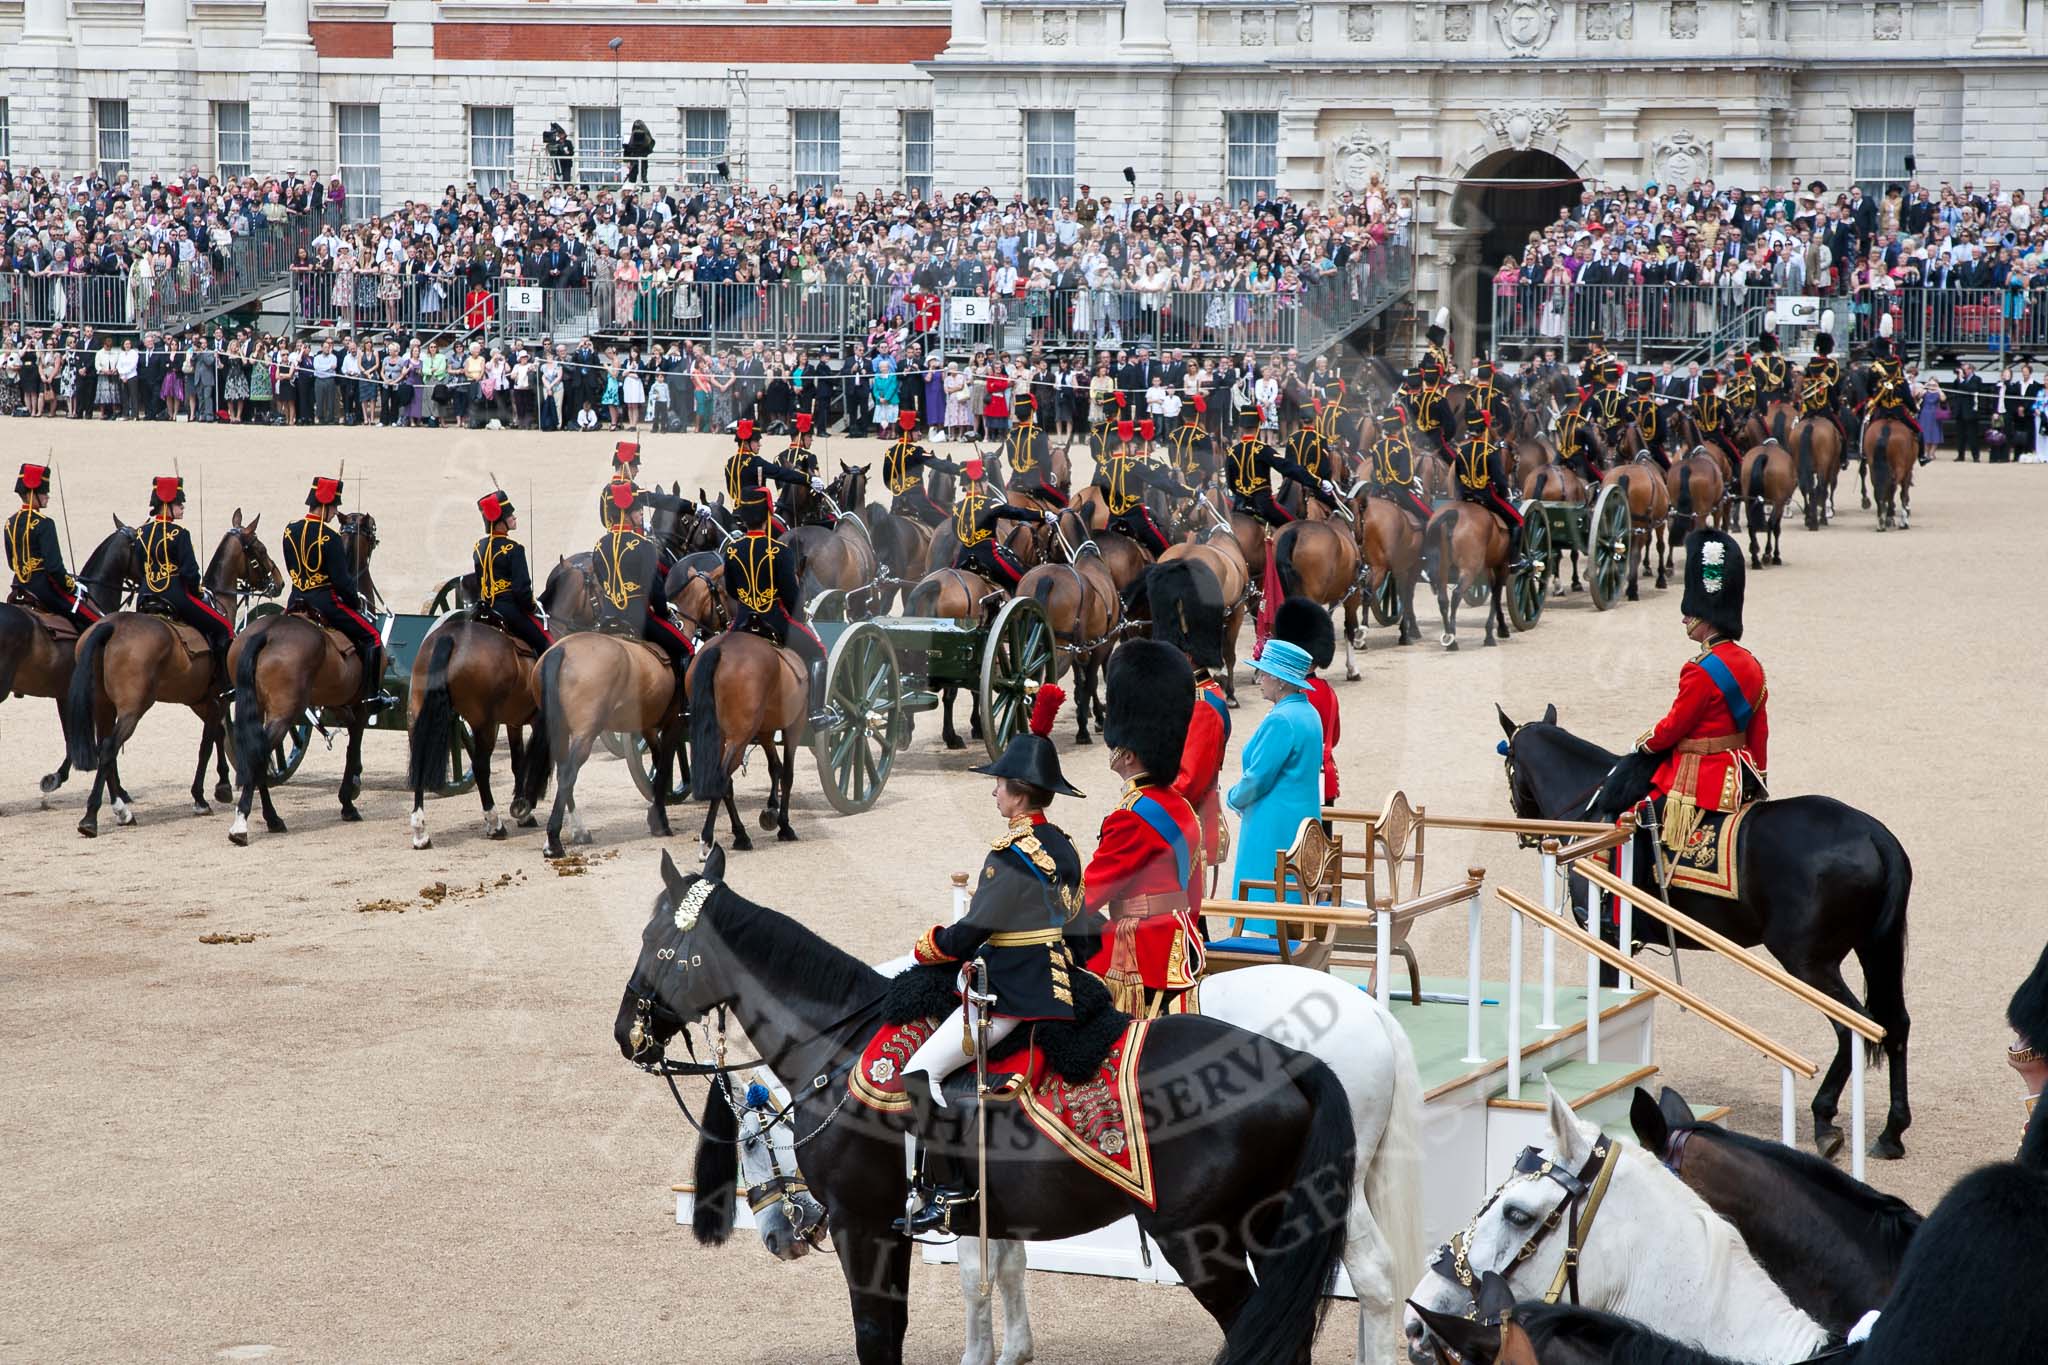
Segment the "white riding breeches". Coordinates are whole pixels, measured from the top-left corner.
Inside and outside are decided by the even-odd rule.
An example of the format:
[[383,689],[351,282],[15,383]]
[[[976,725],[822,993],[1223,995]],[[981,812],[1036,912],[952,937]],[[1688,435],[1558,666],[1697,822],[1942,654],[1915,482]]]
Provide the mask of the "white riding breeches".
[[[935,1103],[945,1108],[942,1088],[946,1077],[972,1061],[972,1054],[964,1043],[965,1005],[958,1007],[943,1020],[934,1033],[914,1054],[905,1069],[905,1074],[922,1071],[930,1076],[930,1089]],[[1008,1037],[1020,1020],[991,1015],[988,1022],[988,1045],[991,1049]]]

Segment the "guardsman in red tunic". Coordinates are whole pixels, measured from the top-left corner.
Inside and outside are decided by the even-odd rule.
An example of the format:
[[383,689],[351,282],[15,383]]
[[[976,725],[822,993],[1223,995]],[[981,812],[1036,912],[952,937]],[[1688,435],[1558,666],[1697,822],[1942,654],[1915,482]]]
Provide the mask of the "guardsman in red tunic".
[[1189,723],[1197,701],[1192,668],[1183,654],[1161,641],[1128,641],[1113,654],[1107,672],[1108,700],[1102,735],[1111,748],[1111,769],[1127,782],[1119,806],[1102,823],[1097,847],[1084,876],[1085,909],[1101,917],[1091,926],[1102,938],[1087,956],[1087,969],[1104,979],[1119,1010],[1148,1018],[1195,984],[1203,966],[1195,916],[1201,898],[1200,824],[1192,805],[1171,785],[1180,769]]
[[1218,785],[1231,731],[1230,702],[1210,671],[1224,666],[1224,637],[1227,614],[1215,576],[1193,561],[1175,560],[1154,566],[1144,578],[1152,616],[1152,637],[1181,651],[1193,667],[1197,702],[1191,713],[1174,788],[1194,809],[1200,822],[1201,883],[1209,884],[1209,871],[1221,863],[1226,853]]
[[1681,608],[1687,636],[1701,646],[1700,654],[1681,668],[1677,698],[1665,716],[1636,743],[1637,751],[1660,760],[1651,783],[1651,796],[1665,799],[1661,833],[1668,848],[1682,849],[1701,811],[1733,812],[1752,794],[1747,773],[1754,773],[1756,791],[1762,791],[1767,773],[1767,688],[1761,663],[1740,644],[1745,578],[1744,557],[1736,541],[1720,531],[1702,530],[1687,537],[1685,583]]

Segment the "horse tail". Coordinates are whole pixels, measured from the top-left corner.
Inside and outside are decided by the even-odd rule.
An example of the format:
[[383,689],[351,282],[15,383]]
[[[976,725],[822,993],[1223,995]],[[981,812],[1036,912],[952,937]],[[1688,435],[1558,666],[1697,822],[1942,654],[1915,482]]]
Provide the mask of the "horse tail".
[[1423,532],[1424,566],[1433,583],[1442,581],[1451,564],[1451,541],[1457,518],[1457,506],[1453,504],[1441,508],[1432,515]]
[[1692,506],[1692,475],[1689,458],[1679,467],[1678,494],[1674,511],[1677,516],[1685,518],[1689,527],[1693,519]]
[[449,667],[455,645],[453,629],[437,630],[427,658],[427,678],[419,709],[409,728],[410,751],[408,781],[417,802],[426,789],[440,790],[447,782],[454,711],[448,680]]
[[569,734],[561,696],[560,675],[565,662],[565,653],[551,648],[540,661],[541,703],[537,710],[535,742],[548,741],[546,747],[550,761],[560,756],[552,751],[564,746]]
[[1814,424],[1803,420],[1798,428],[1799,434],[1796,455],[1798,482],[1803,501],[1809,502],[1813,499],[1817,477],[1813,452]]
[[1346,1218],[1331,1216],[1328,1199],[1330,1189],[1349,1191],[1353,1186],[1356,1138],[1349,1100],[1336,1077],[1322,1061],[1298,1053],[1294,1082],[1308,1104],[1308,1132],[1299,1154],[1280,1218],[1273,1224],[1280,1243],[1261,1256],[1254,1250],[1257,1284],[1228,1331],[1218,1365],[1292,1365],[1306,1356],[1329,1304],[1322,1294],[1346,1241]]
[[1366,1205],[1390,1248],[1394,1288],[1419,1283],[1424,1265],[1420,1167],[1422,1148],[1419,1130],[1423,1106],[1422,1090],[1409,1036],[1386,1009],[1374,1011],[1385,1034],[1395,1065],[1387,1126],[1363,1176]]
[[[1877,827],[1873,839],[1883,876],[1883,894],[1876,918],[1867,931],[1857,953],[1865,978],[1865,1004],[1873,1020],[1903,1046],[1910,1023],[1905,1004],[1903,982],[1907,941],[1907,911],[1912,881],[1912,867],[1908,856],[1892,831],[1875,821]],[[1870,1045],[1866,1052],[1873,1062],[1883,1056],[1879,1045]]]
[[232,734],[236,762],[244,783],[255,783],[264,762],[263,756],[265,727],[262,702],[256,688],[256,672],[259,658],[270,641],[271,632],[267,630],[257,634],[244,648],[237,665],[234,683]]
[[1764,497],[1764,473],[1768,460],[1768,451],[1749,461],[1746,468],[1741,469],[1741,496],[1747,501],[1753,501]]
[[702,801],[714,800],[724,795],[728,780],[723,754],[723,738],[715,707],[715,679],[723,645],[715,641],[699,652],[690,670],[688,707],[690,768],[693,798]]
[[725,1076],[717,1076],[708,1087],[704,1103],[701,1133],[695,1157],[692,1232],[699,1245],[722,1246],[728,1239],[735,1224],[738,1168],[738,1121],[725,1092],[727,1083]]
[[905,615],[931,615],[944,586],[943,580],[927,578],[915,584],[905,599]]
[[64,704],[64,727],[67,732],[67,749],[72,767],[81,772],[94,770],[97,766],[96,707],[101,659],[107,639],[114,628],[108,625],[103,628],[88,629],[76,647],[71,677]]
[[10,695],[20,661],[34,641],[38,629],[24,611],[6,604],[0,604],[0,699]]
[[1293,552],[1295,541],[1300,536],[1298,531],[1293,537],[1282,535],[1274,538],[1272,560],[1283,597],[1292,597],[1300,592],[1300,576],[1293,562]]

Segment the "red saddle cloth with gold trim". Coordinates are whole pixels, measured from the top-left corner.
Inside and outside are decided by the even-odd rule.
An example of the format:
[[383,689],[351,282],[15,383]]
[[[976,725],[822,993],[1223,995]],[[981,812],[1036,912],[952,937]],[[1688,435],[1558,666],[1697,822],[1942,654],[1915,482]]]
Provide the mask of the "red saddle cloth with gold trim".
[[[1073,1159],[1123,1192],[1155,1208],[1156,1193],[1137,1075],[1149,1022],[1135,1020],[1109,1049],[1095,1075],[1080,1085],[1069,1082],[1050,1067],[1035,1041],[989,1064],[993,1088],[992,1103],[1017,1102],[1031,1125]],[[943,1021],[926,1017],[903,1025],[886,1025],[871,1039],[848,1078],[849,1094],[863,1105],[882,1113],[905,1114],[913,1107],[901,1084],[904,1067]]]

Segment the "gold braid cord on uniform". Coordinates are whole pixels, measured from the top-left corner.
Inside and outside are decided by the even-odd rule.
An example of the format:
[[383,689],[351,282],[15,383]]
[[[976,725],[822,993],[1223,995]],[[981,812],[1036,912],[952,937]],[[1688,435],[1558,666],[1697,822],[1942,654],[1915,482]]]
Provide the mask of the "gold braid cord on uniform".
[[149,592],[158,593],[165,591],[177,577],[177,566],[171,550],[182,531],[168,520],[158,519],[148,523],[141,529],[140,536],[142,550],[144,583]]
[[487,605],[493,602],[497,596],[509,590],[509,584],[497,576],[496,567],[497,561],[517,547],[507,536],[487,535],[478,542],[475,555],[479,569],[478,597]]
[[34,533],[42,518],[34,509],[25,507],[10,518],[7,524],[7,541],[6,552],[8,561],[13,567],[16,579],[25,582],[33,578],[42,568],[42,562],[32,554]]
[[1128,512],[1141,501],[1141,496],[1129,493],[1128,476],[1136,457],[1126,452],[1113,457],[1108,463],[1107,474],[1106,500],[1110,514],[1120,516]]
[[975,490],[962,496],[954,511],[955,529],[956,538],[962,547],[970,547],[990,538],[992,532],[978,528],[977,522],[989,500],[986,494]]
[[725,476],[728,495],[736,507],[743,499],[743,481],[746,464],[750,457],[748,452],[741,451],[729,456],[725,464]]
[[916,451],[916,445],[907,437],[902,437],[890,446],[885,454],[884,464],[885,482],[892,494],[902,494],[916,486],[919,481],[917,471],[908,464],[909,457]]
[[744,538],[736,552],[740,559],[743,581],[733,586],[735,596],[743,606],[756,613],[764,613],[773,609],[777,601],[774,580],[774,559],[780,548],[768,535],[751,535]]
[[601,574],[604,596],[614,609],[622,612],[628,609],[643,586],[637,582],[627,579],[622,566],[624,554],[638,548],[640,542],[638,536],[621,527],[615,527],[610,532],[607,541],[600,544],[598,552],[600,567],[606,571]]
[[324,522],[306,518],[288,526],[284,535],[296,552],[295,565],[292,575],[293,586],[300,591],[311,591],[330,586],[330,580],[324,566],[324,552],[331,536]]

